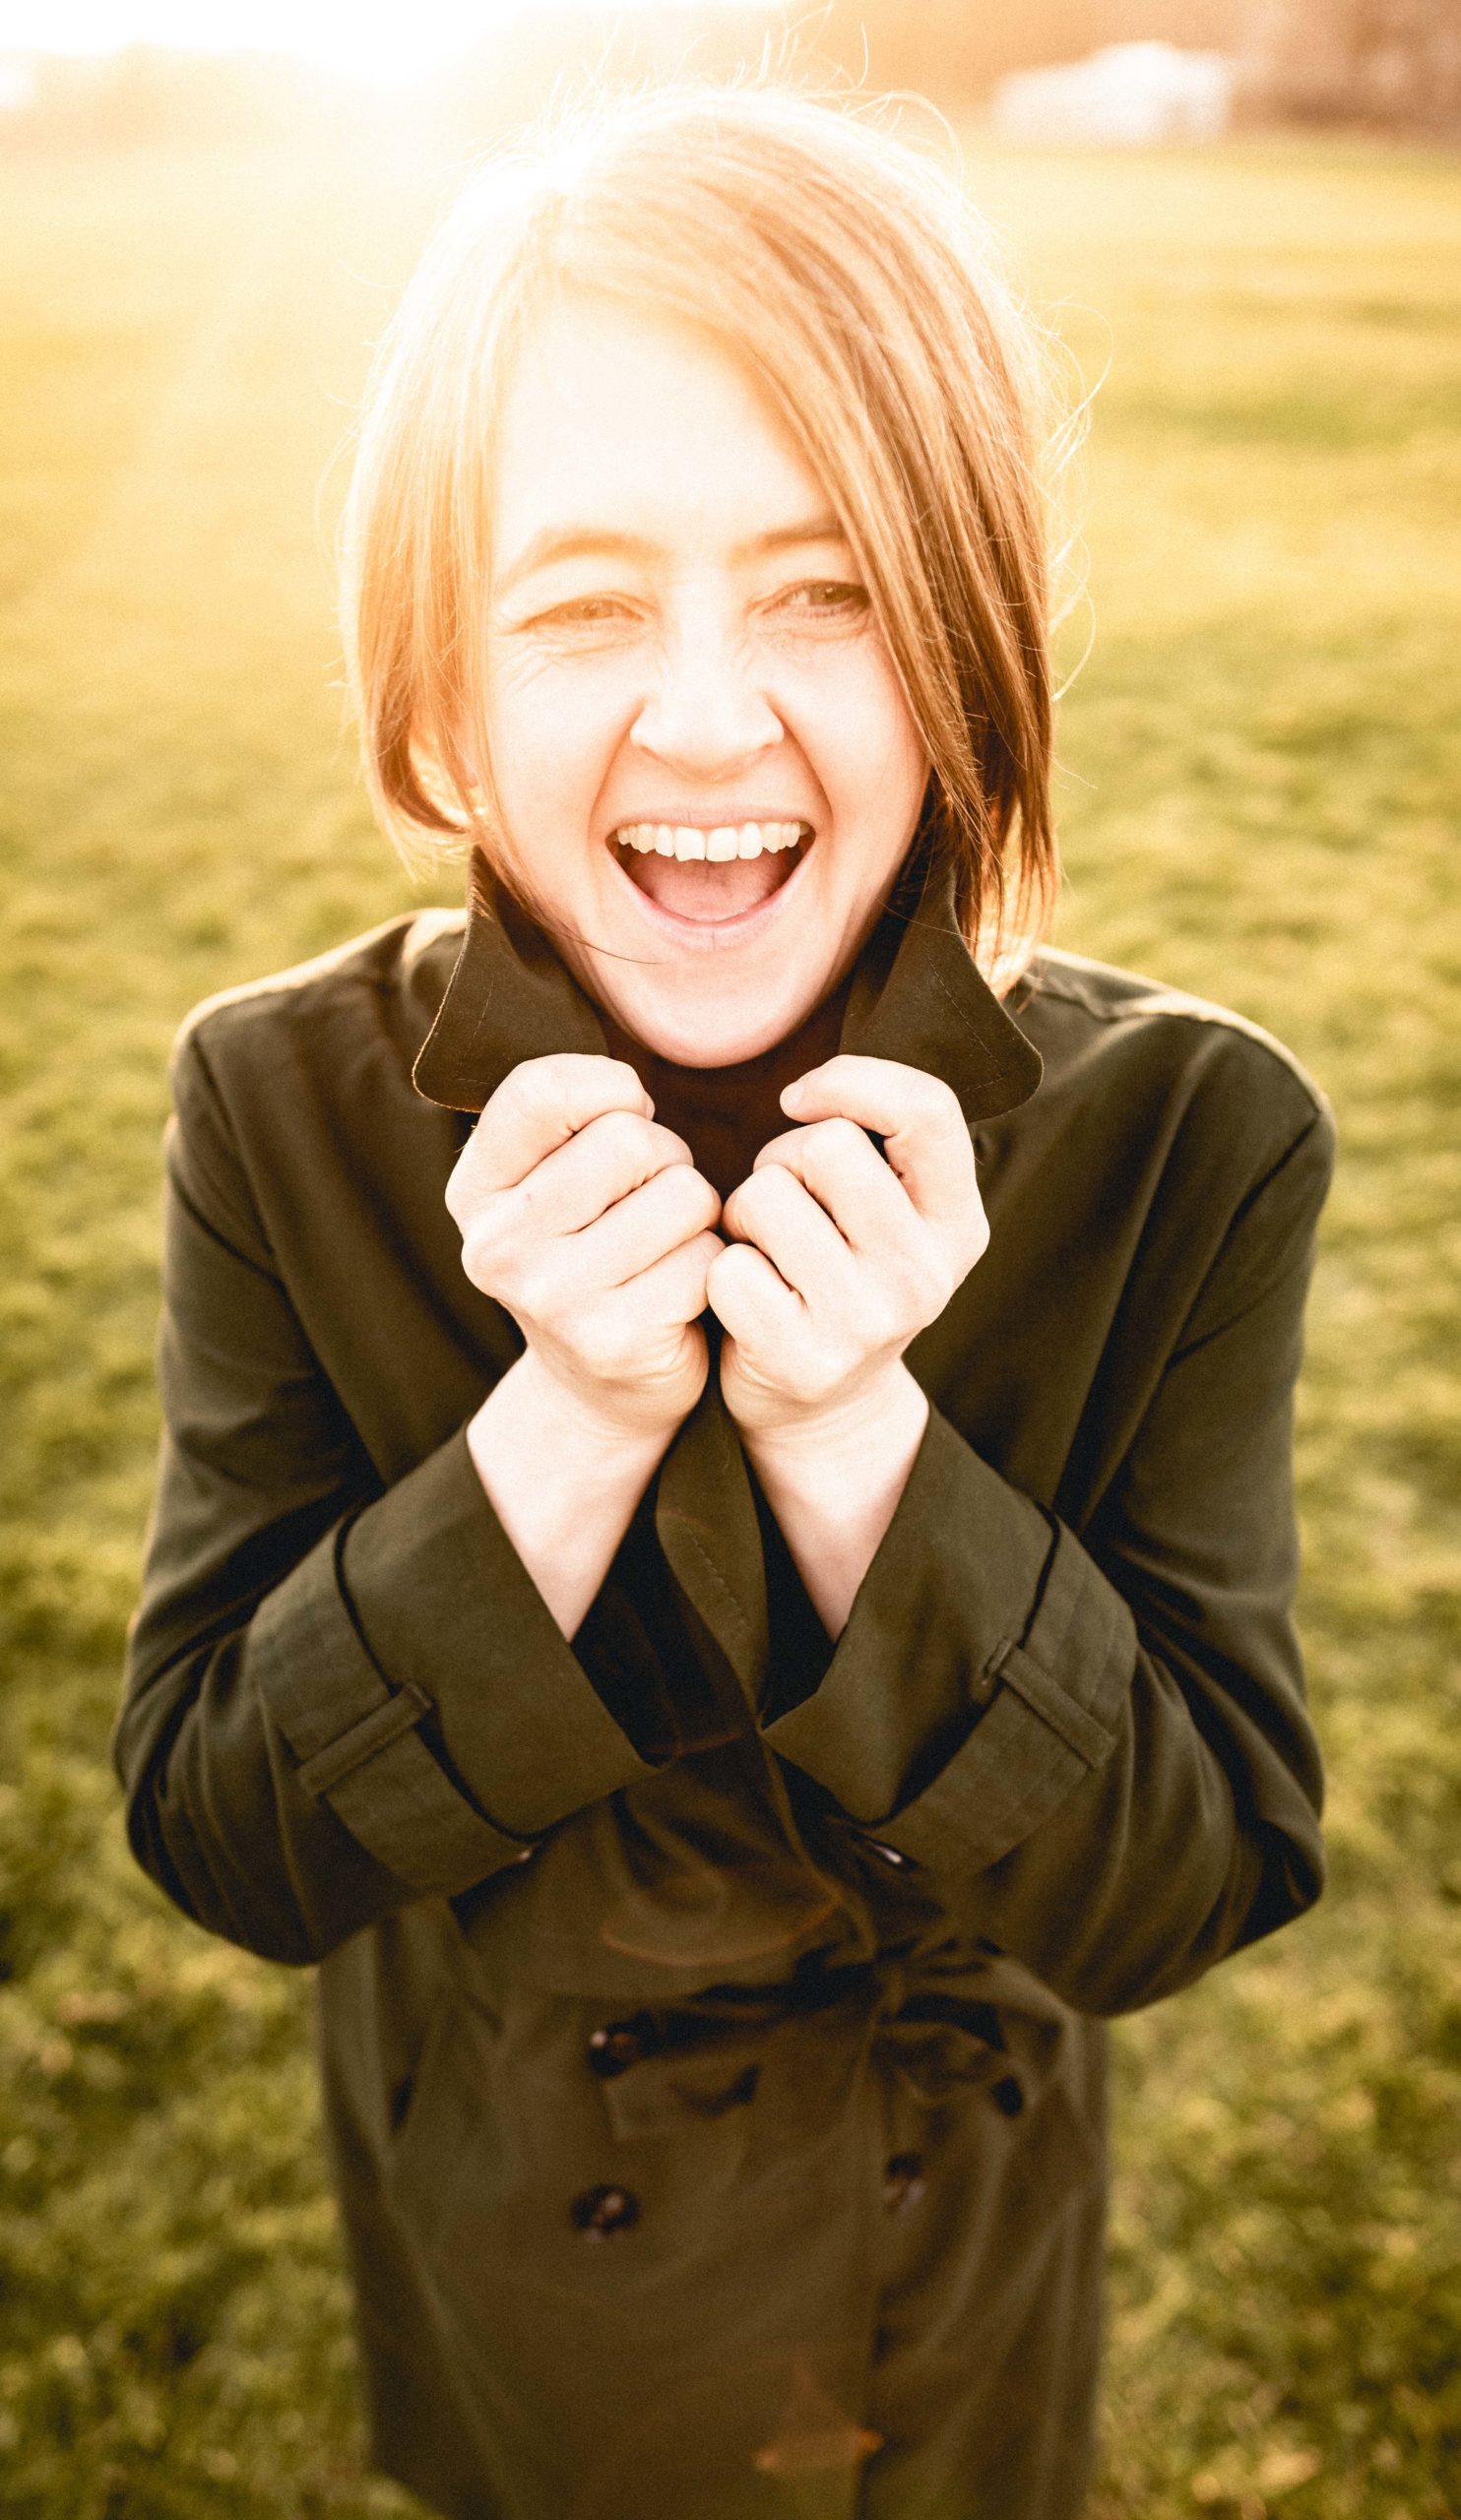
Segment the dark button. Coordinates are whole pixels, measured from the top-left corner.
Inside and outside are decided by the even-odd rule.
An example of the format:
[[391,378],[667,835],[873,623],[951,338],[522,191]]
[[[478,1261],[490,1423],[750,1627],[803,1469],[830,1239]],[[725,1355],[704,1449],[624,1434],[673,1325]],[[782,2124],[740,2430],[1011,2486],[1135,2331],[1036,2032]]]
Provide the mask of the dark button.
[[597,2242],[615,2237],[633,2229],[639,2218],[640,2205],[633,2193],[615,2185],[599,2185],[581,2192],[573,2201],[570,2210],[574,2227],[587,2241]]
[[593,2032],[589,2040],[587,2060],[592,2071],[601,2079],[613,2079],[656,2049],[659,2044],[653,2021],[648,2014],[640,2014],[628,2020],[613,2022]]
[[1015,2118],[1022,2112],[1025,2105],[1024,2093],[1018,2080],[1012,2076],[1006,2076],[992,2086],[990,2095],[995,2105],[1006,2117]]
[[913,2151],[892,2156],[886,2163],[883,2180],[883,2202],[889,2212],[899,2212],[917,2204],[923,2195],[925,2186],[921,2157]]
[[591,2070],[601,2079],[613,2079],[641,2059],[644,2049],[638,2036],[627,2025],[612,2025],[594,2030],[589,2042],[588,2060]]

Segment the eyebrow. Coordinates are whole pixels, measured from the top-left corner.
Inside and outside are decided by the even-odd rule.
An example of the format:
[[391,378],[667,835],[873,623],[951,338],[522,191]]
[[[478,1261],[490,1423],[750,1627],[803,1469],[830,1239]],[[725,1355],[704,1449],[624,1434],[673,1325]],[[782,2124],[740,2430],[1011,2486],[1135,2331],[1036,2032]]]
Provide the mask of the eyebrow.
[[[555,563],[586,557],[651,559],[664,547],[649,537],[584,525],[540,530],[501,573],[495,590],[499,596],[508,593],[527,576]],[[736,545],[731,557],[738,562],[794,547],[848,539],[836,517],[828,514],[768,530]]]

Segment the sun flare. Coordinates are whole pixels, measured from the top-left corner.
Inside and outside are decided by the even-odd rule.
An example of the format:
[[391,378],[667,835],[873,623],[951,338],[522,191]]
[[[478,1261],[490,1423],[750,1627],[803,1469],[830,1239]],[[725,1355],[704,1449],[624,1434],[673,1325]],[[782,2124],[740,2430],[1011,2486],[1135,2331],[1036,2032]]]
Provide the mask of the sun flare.
[[424,74],[500,30],[523,12],[529,0],[413,0],[408,9],[398,0],[213,0],[201,10],[195,0],[29,0],[0,12],[0,41],[19,49],[75,53],[102,53],[139,43],[207,51],[291,52],[345,74],[387,85]]

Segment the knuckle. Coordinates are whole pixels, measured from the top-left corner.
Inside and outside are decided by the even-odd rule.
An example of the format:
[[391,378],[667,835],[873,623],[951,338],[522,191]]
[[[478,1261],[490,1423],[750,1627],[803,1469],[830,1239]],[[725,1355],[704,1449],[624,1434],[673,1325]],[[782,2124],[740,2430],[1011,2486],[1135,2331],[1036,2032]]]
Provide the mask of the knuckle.
[[727,1230],[737,1235],[744,1234],[748,1229],[760,1192],[755,1187],[761,1176],[757,1173],[738,1185],[725,1204],[722,1217]]
[[844,1115],[837,1115],[820,1124],[818,1133],[827,1152],[836,1160],[845,1160],[867,1146],[866,1133],[855,1121]]
[[782,1167],[767,1167],[766,1171],[741,1186],[735,1194],[732,1208],[728,1213],[728,1222],[738,1236],[754,1238],[768,1228],[779,1209],[781,1193],[774,1187],[768,1187],[771,1172]]
[[531,1117],[540,1117],[558,1112],[566,1082],[558,1055],[551,1054],[523,1061],[509,1072],[493,1099],[506,1101]]
[[525,1317],[537,1321],[550,1321],[563,1307],[557,1273],[551,1266],[544,1252],[540,1251],[528,1256],[514,1273],[511,1285],[512,1308]]
[[909,1100],[912,1108],[921,1115],[944,1117],[961,1112],[957,1098],[947,1081],[923,1068],[911,1067],[906,1070]]
[[488,1205],[497,1194],[492,1187],[485,1139],[479,1119],[455,1162],[445,1186],[444,1203],[454,1222],[464,1228],[474,1214]]
[[878,1277],[876,1292],[862,1312],[863,1319],[874,1324],[875,1334],[883,1344],[905,1340],[929,1322],[942,1308],[951,1290],[946,1283],[947,1273],[942,1254],[917,1243],[891,1249]]
[[463,1233],[461,1258],[464,1272],[468,1278],[481,1292],[492,1292],[494,1274],[484,1239],[470,1228]]
[[696,1177],[679,1166],[656,1178],[656,1209],[664,1224],[665,1229],[683,1239],[698,1231],[708,1223],[711,1212]]
[[464,1269],[471,1280],[486,1291],[502,1276],[506,1256],[500,1219],[491,1205],[457,1218],[462,1233],[462,1256]]
[[795,1185],[789,1166],[779,1163],[770,1164],[751,1173],[735,1193],[738,1208],[757,1216],[771,1215],[783,1208]]
[[857,1342],[847,1339],[836,1342],[842,1365],[848,1369],[869,1356],[899,1346],[909,1333],[913,1313],[899,1292],[885,1288],[858,1306]]
[[724,1303],[739,1311],[739,1295],[752,1273],[752,1254],[744,1243],[731,1242],[721,1245],[711,1254],[706,1271],[707,1298],[718,1308]]
[[644,1133],[644,1144],[658,1159],[661,1165],[694,1169],[694,1159],[690,1145],[677,1133],[662,1123],[646,1119],[641,1123]]
[[641,1113],[619,1109],[604,1114],[591,1125],[596,1154],[616,1181],[646,1180],[663,1170],[687,1166],[692,1159],[684,1142]]
[[703,1175],[692,1170],[677,1176],[683,1178],[686,1184],[684,1196],[687,1215],[695,1231],[710,1228],[721,1215],[721,1201],[714,1187]]
[[645,1135],[650,1125],[642,1116],[617,1108],[601,1114],[589,1123],[586,1133],[591,1139],[595,1152],[616,1166],[640,1157],[644,1148]]

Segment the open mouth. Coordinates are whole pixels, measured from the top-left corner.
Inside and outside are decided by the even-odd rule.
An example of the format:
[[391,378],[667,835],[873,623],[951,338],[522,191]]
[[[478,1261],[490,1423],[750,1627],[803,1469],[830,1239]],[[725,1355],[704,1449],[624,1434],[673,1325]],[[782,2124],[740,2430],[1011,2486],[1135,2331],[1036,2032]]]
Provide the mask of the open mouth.
[[719,925],[754,912],[781,890],[803,858],[814,835],[803,821],[768,820],[711,827],[643,822],[621,824],[609,837],[617,861],[642,894],[669,916],[703,925]]

